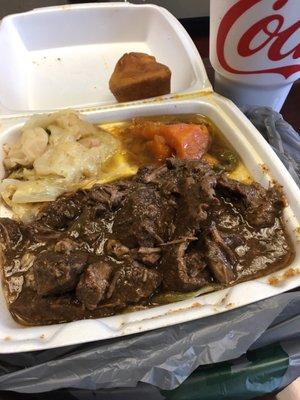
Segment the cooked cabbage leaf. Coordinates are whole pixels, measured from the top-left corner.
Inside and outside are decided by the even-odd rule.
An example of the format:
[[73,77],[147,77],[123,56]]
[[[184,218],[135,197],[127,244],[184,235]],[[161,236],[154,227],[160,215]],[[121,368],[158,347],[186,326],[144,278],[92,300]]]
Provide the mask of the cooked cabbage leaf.
[[136,173],[136,168],[127,165],[124,157],[114,162],[109,170],[102,171],[103,166],[120,150],[120,141],[115,136],[99,127],[81,119],[75,111],[64,111],[46,115],[41,115],[30,118],[20,130],[20,136],[16,143],[10,146],[5,146],[6,155],[4,161],[4,165],[10,174],[0,183],[1,196],[6,204],[23,219],[28,211],[24,205],[36,203],[36,210],[42,202],[53,201],[62,193],[71,190],[76,190],[89,181],[91,185],[100,181],[106,182]]

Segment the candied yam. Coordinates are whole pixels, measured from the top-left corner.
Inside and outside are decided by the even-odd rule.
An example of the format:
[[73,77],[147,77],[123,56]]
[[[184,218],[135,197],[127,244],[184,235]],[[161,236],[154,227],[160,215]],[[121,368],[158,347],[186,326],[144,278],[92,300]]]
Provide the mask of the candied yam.
[[162,136],[155,135],[152,141],[148,142],[148,147],[154,156],[159,160],[163,160],[171,156],[172,155],[172,151],[170,147],[167,144],[165,140]]
[[166,125],[162,128],[161,134],[165,138],[167,143],[176,151],[176,156],[181,159],[186,158],[191,158],[200,159],[207,150],[209,145],[210,136],[207,127],[204,125],[202,125],[179,123],[180,124]]

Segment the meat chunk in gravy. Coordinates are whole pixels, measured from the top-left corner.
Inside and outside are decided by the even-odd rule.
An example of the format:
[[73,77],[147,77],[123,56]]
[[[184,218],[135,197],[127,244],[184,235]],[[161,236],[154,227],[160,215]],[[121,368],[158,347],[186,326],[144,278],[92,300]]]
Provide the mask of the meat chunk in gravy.
[[81,274],[87,264],[88,254],[84,252],[75,250],[69,253],[62,253],[51,250],[47,250],[40,253],[36,258],[33,264],[34,275],[36,284],[36,290],[38,295],[45,296],[63,294],[74,289],[75,288]]
[[147,299],[155,290],[160,285],[161,279],[159,272],[144,267],[135,262],[127,264],[127,263],[115,272],[112,282],[108,290],[107,295],[108,302],[113,306],[119,308],[123,308],[127,304],[133,304],[138,302],[143,299]]
[[123,206],[116,213],[113,228],[114,237],[116,238],[126,246],[130,248],[140,247],[153,247],[159,243],[163,243],[166,238],[167,227],[172,220],[172,209],[168,207],[166,199],[154,187],[138,184],[140,185],[133,185],[132,189],[128,194]]
[[251,225],[259,227],[273,226],[276,216],[278,216],[284,204],[282,197],[278,191],[274,188],[265,189],[257,183],[253,183],[252,185],[248,185],[222,177],[218,182],[219,189],[225,191],[227,196],[234,200],[244,211],[244,216]]
[[4,279],[10,311],[17,320],[27,324],[46,324],[112,315],[133,304],[148,306],[156,304],[152,296],[170,291],[184,292],[193,291],[208,285],[226,286],[262,275],[286,266],[293,258],[293,249],[282,221],[283,200],[280,193],[275,187],[266,189],[256,183],[246,185],[230,179],[223,174],[214,171],[208,164],[199,161],[170,159],[161,165],[142,167],[133,179],[106,185],[97,185],[90,189],[62,196],[44,208],[33,224],[26,225],[4,218],[0,219],[0,235],[4,264]]
[[87,309],[91,310],[96,309],[100,301],[104,299],[107,290],[109,286],[110,279],[113,272],[113,268],[106,262],[101,262],[101,261],[91,265],[85,270],[80,279],[76,289],[76,295],[77,297]]

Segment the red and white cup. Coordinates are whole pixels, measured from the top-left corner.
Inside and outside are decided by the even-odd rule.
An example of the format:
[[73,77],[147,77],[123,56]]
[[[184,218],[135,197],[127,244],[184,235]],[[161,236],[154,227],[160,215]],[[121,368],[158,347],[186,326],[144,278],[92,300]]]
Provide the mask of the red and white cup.
[[215,72],[215,91],[231,99],[239,105],[254,105],[271,106],[276,112],[280,110],[294,82],[300,78],[300,0],[210,0],[210,60]]

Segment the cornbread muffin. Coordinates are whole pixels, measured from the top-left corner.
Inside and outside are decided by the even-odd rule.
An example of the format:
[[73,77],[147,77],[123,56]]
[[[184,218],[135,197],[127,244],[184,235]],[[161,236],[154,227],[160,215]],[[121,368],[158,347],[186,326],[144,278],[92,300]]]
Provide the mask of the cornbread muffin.
[[157,62],[155,57],[142,53],[131,52],[123,55],[117,63],[109,82],[109,86],[111,91],[114,95],[118,102],[123,102],[144,99],[167,94],[170,93],[171,70],[167,66]]

